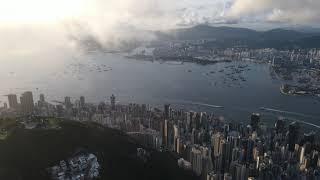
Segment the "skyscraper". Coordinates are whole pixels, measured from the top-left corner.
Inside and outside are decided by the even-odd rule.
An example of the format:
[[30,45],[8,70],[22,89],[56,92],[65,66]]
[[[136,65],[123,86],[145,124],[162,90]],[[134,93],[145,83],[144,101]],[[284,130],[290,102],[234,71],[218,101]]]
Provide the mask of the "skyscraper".
[[168,146],[168,122],[166,119],[164,122],[164,137],[163,141],[165,146]]
[[299,140],[300,127],[298,123],[296,122],[294,122],[289,125],[289,130],[287,135],[288,137],[288,145],[289,145],[288,149],[290,152],[294,152],[294,149],[295,145]]
[[21,95],[20,99],[21,105],[21,111],[24,113],[32,113],[34,109],[34,105],[33,96],[32,92],[28,91],[29,92],[25,92]]
[[253,113],[251,116],[251,125],[254,131],[256,131],[258,129],[260,120],[260,114],[256,113]]
[[231,169],[232,169],[231,172],[233,173],[231,173],[233,177],[232,179],[241,180],[247,180],[248,178],[248,172],[245,164],[242,164],[238,162],[233,162],[231,166],[232,166]]
[[212,143],[214,154],[215,157],[221,155],[222,151],[221,153],[221,141],[224,139],[222,134],[219,132],[217,133],[215,133],[212,137]]
[[221,146],[222,152],[223,168],[224,170],[228,170],[228,169],[230,165],[230,163],[232,159],[232,148],[230,142],[228,142],[224,140],[223,140],[221,145],[222,147]]
[[85,105],[85,98],[86,97],[82,96],[80,98],[80,106],[82,109]]
[[44,94],[40,94],[40,102],[44,103],[45,102],[45,98]]
[[8,107],[7,103],[4,103],[4,109],[7,109]]
[[304,142],[308,142],[312,144],[314,144],[315,140],[315,136],[316,136],[314,131],[312,131],[308,133],[304,133],[304,134],[303,138]]
[[168,138],[167,137],[168,141],[167,139],[168,143],[168,146],[169,150],[174,151],[174,131],[173,124],[172,122],[168,122],[167,130]]
[[174,150],[177,151],[179,144],[177,140],[178,140],[179,136],[179,130],[177,126],[178,125],[173,125],[173,131],[174,137],[173,138],[174,142],[173,140],[174,148]]
[[285,130],[285,123],[283,119],[278,119],[275,124],[275,128],[277,133],[282,132]]
[[14,94],[9,94],[8,96],[8,100],[10,108],[18,109],[18,105],[17,96]]
[[167,119],[169,119],[170,115],[170,104],[165,104],[164,107],[164,117]]
[[198,149],[194,147],[193,146],[191,153],[191,162],[193,171],[198,175],[201,175],[202,169],[202,152]]
[[111,106],[112,110],[115,110],[115,97],[112,93],[112,96],[110,98]]
[[40,94],[40,100],[38,101],[38,105],[41,107],[43,107],[45,103],[45,98],[44,94]]
[[67,109],[71,108],[72,104],[71,102],[71,98],[67,96],[66,98],[65,96],[65,102],[64,103]]

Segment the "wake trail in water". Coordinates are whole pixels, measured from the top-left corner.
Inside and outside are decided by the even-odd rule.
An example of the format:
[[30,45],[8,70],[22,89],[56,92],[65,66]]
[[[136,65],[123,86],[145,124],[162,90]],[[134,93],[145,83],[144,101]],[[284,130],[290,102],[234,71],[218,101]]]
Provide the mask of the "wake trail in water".
[[209,107],[214,108],[224,108],[224,106],[210,104],[199,102],[190,101],[180,100],[174,100],[172,101],[176,104],[185,104],[196,105]]
[[287,118],[287,119],[296,121],[301,123],[315,127],[320,129],[320,126],[315,124],[311,123],[301,120],[293,118]]
[[[262,107],[261,109],[266,111],[273,112],[277,112],[279,113],[290,114],[305,117],[311,118],[315,118],[316,120],[316,117],[307,115],[300,113],[293,112],[280,110],[269,108]],[[286,117],[286,119],[299,122],[303,124],[305,124],[313,127],[318,128],[320,129],[320,125],[319,125],[302,120],[290,117]],[[225,108],[222,106],[212,105],[210,104],[194,102],[189,102],[189,104],[199,105],[204,106],[216,108]]]
[[224,108],[224,106],[215,105],[203,103],[196,102],[192,102],[189,104],[196,105],[205,106],[215,108]]
[[295,112],[288,111],[276,109],[264,107],[262,107],[259,109],[266,111],[272,112],[285,114],[289,114],[303,117],[317,119],[317,117],[304,114]]
[[[276,109],[264,107],[260,107],[260,110],[262,110],[273,114],[273,116],[276,116],[275,113],[285,114],[289,115],[293,115],[303,117],[315,119],[317,119],[317,117],[304,114],[295,112],[288,111]],[[193,105],[204,106],[212,108],[224,109],[225,107],[223,106],[210,104],[199,102],[190,101],[180,100],[171,100],[173,99],[169,100],[174,104],[186,104]],[[290,117],[286,117],[286,119],[299,122],[303,124],[311,126],[320,129],[320,125],[319,125],[302,120]],[[249,111],[239,108],[232,108],[230,109],[245,111]]]
[[[313,123],[307,122],[303,120],[298,119],[290,117],[285,117],[284,121],[285,120],[287,120],[299,122],[303,124],[307,125],[320,129],[320,125],[315,124]],[[276,116],[276,115],[271,113],[270,115],[277,117]]]

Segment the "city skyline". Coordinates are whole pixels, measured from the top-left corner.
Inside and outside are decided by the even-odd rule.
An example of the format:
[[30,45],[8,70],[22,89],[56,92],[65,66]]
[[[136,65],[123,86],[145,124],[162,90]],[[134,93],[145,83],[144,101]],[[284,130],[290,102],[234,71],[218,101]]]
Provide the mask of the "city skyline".
[[320,0],[22,0],[0,0],[0,180],[91,180],[95,179],[122,180],[315,180],[320,180]]
[[[187,171],[192,171],[199,179],[212,180],[233,179],[237,180],[254,179],[301,178],[319,178],[318,168],[320,164],[319,153],[318,133],[303,130],[302,124],[278,118],[273,126],[266,126],[261,120],[265,118],[257,113],[252,113],[248,125],[241,122],[229,122],[222,119],[213,113],[199,112],[172,108],[169,104],[165,104],[162,109],[153,108],[145,104],[118,104],[114,95],[110,96],[109,103],[101,103],[96,105],[85,102],[85,97],[81,96],[71,104],[70,97],[66,97],[65,101],[57,105],[53,105],[45,101],[45,94],[40,94],[38,103],[34,104],[32,112],[29,106],[33,103],[32,92],[26,92],[22,94],[23,103],[27,106],[22,106],[21,115],[14,113],[20,110],[8,111],[0,115],[4,117],[16,118],[21,127],[30,131],[38,129],[48,130],[53,129],[58,131],[62,128],[59,124],[69,119],[75,122],[85,123],[96,123],[106,127],[122,131],[142,145],[145,149],[137,147],[137,157],[147,164],[151,149],[164,153],[173,153],[177,157],[175,165]],[[104,166],[97,156],[88,152],[83,152],[71,159],[80,159],[73,162],[61,160],[58,165],[47,168],[52,178],[59,177],[88,176],[99,177],[100,172],[106,170],[99,168]],[[84,170],[90,162],[94,165],[87,174]],[[93,161],[86,161],[87,157]],[[8,98],[12,99],[12,93]]]

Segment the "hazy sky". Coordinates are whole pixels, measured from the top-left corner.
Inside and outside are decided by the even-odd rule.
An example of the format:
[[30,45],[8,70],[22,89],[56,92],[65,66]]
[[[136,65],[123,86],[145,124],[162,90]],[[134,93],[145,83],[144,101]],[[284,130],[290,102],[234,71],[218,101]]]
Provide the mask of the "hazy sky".
[[33,53],[46,48],[56,47],[68,44],[68,35],[79,36],[89,34],[95,37],[102,43],[133,38],[153,38],[152,36],[141,32],[140,30],[162,30],[195,25],[205,23],[213,25],[227,25],[247,27],[261,30],[267,28],[295,25],[319,26],[320,22],[320,0],[0,0],[0,50],[2,54],[17,55],[23,56],[27,53]]
[[201,23],[220,24],[263,23],[303,24],[314,25],[318,25],[320,21],[320,0],[67,0],[0,0],[0,20],[1,24],[14,24],[47,23],[75,20],[91,24],[88,20],[111,25],[122,23],[135,26],[160,29],[171,27],[178,25],[192,25]]

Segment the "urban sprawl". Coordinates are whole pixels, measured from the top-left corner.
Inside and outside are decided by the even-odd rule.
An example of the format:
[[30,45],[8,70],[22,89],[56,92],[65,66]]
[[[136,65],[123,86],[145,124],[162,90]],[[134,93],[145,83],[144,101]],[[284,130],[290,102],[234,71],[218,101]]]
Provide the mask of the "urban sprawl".
[[241,61],[245,61],[259,63],[267,63],[271,65],[272,72],[274,72],[275,76],[283,80],[288,81],[279,87],[281,93],[287,95],[296,95],[320,97],[320,50],[315,48],[311,49],[286,49],[264,48],[253,48],[239,47],[235,46],[231,48],[218,48],[210,46],[210,41],[202,40],[196,41],[187,41],[171,42],[155,46],[151,46],[147,48],[139,48],[126,57],[142,60],[159,61],[164,62],[171,61],[195,63],[205,65],[224,62]]
[[[85,97],[81,97],[73,103],[70,97],[65,97],[65,101],[54,105],[45,101],[45,97],[42,93],[38,102],[34,103],[32,92],[26,92],[21,95],[19,104],[15,94],[7,95],[9,104],[1,108],[1,118],[15,118],[26,128],[60,128],[43,119],[50,118],[58,118],[84,122],[91,121],[110,128],[121,130],[137,140],[145,147],[152,148],[159,151],[174,154],[177,158],[177,164],[182,168],[188,171],[192,171],[204,180],[232,180],[259,179],[263,180],[270,179],[320,179],[320,173],[320,149],[314,132],[304,133],[299,123],[295,122],[287,125],[285,121],[280,119],[276,121],[274,127],[268,127],[261,123],[261,115],[256,113],[252,113],[250,124],[246,125],[241,123],[228,123],[213,114],[173,109],[167,103],[163,109],[153,108],[144,104],[134,104],[122,105],[116,103],[116,97],[112,95],[109,102],[102,102],[97,105],[85,102]],[[71,158],[67,161],[61,160],[60,164],[49,169],[54,179],[90,177],[99,177],[99,165],[95,155],[88,153],[84,153]],[[137,149],[137,155],[142,156],[149,153],[142,149]],[[1,135],[5,134],[10,129],[1,129]]]

